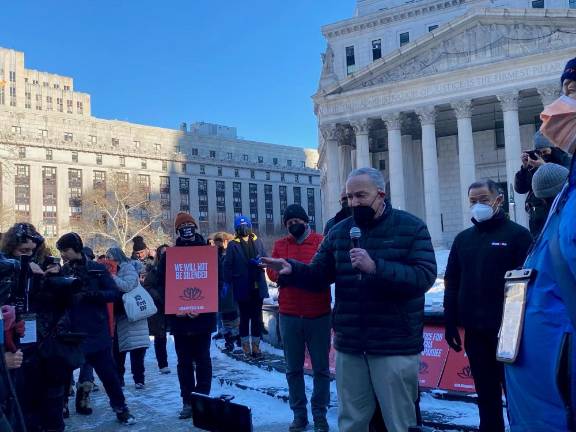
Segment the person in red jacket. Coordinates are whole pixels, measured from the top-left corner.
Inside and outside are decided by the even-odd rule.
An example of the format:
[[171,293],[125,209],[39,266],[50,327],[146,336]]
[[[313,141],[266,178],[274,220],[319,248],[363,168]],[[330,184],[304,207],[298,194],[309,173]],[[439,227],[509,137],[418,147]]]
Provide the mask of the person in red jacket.
[[[305,430],[308,424],[307,407],[303,369],[306,346],[310,355],[314,376],[314,386],[311,403],[315,432],[325,432],[329,430],[326,415],[330,399],[329,353],[331,344],[331,297],[330,288],[327,284],[325,289],[313,292],[290,286],[280,286],[279,295],[280,328],[286,363],[286,374],[289,390],[289,402],[295,418],[289,428],[289,432],[297,432]],[[306,264],[310,263],[324,237],[309,228],[309,217],[300,205],[294,204],[287,207],[282,218],[290,235],[275,242],[272,257],[298,260]],[[278,273],[268,267],[267,274],[272,281],[278,282]]]

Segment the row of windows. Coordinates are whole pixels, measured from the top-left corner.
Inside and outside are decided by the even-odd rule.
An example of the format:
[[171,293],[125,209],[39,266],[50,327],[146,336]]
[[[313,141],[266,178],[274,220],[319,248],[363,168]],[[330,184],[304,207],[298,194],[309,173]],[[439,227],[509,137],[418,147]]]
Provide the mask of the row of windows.
[[[52,87],[55,89],[59,89],[61,84],[57,83],[53,83]],[[64,85],[63,88],[64,91],[71,91],[71,87],[68,85]],[[32,85],[39,85],[39,81],[34,79],[31,81]],[[50,83],[45,81],[42,84],[43,87],[50,87]],[[25,83],[29,83],[29,77],[24,77]],[[14,73],[14,81],[15,79],[15,72],[11,72],[11,74]]]
[[[63,138],[64,142],[74,142],[74,136],[72,132],[64,132]],[[22,130],[21,126],[16,126],[12,125],[11,130],[12,134],[20,135],[22,134]],[[48,138],[48,130],[44,129],[38,129],[38,138]],[[98,145],[98,138],[94,135],[88,135],[90,145]],[[112,146],[116,147],[120,147],[120,139],[112,137],[111,142]],[[213,150],[209,150],[209,159],[217,159],[217,151]],[[153,146],[156,153],[160,153],[161,149],[161,143],[154,143]],[[191,156],[199,156],[199,148],[191,148]],[[234,152],[227,152],[225,160],[234,160]],[[272,165],[277,166],[281,163],[278,157],[272,157]],[[141,142],[136,139],[133,143],[134,148],[137,150],[141,148]],[[247,154],[242,154],[242,161],[246,162],[250,162],[250,156]],[[294,167],[293,160],[287,158],[286,163],[286,167]],[[264,156],[257,156],[257,162],[260,164],[264,164]],[[303,168],[306,166],[304,161],[299,161],[300,167]],[[176,146],[176,153],[182,153],[180,146]]]
[[[35,103],[34,105],[36,110],[43,110],[43,99],[41,94],[35,94]],[[31,92],[27,91],[25,93],[25,108],[30,109],[32,108],[32,101]],[[46,102],[45,109],[49,111],[55,110],[54,109],[53,99],[52,96],[46,96]],[[62,98],[56,98],[56,110],[59,112],[64,112],[64,104]],[[72,100],[66,100],[66,112],[69,114],[73,114],[73,109],[74,105]],[[76,101],[76,110],[77,114],[82,114],[84,113],[82,101]]]
[[[347,74],[350,75],[356,71],[355,46],[349,46],[345,48]],[[382,57],[382,39],[376,39],[372,41],[372,61],[376,61]],[[410,41],[410,32],[401,32],[398,36],[398,40],[399,46],[407,45]],[[428,33],[438,28],[438,25],[429,25],[428,28]]]
[[[26,146],[18,146],[18,159],[27,159]],[[53,149],[47,148],[45,150],[45,159],[49,161],[53,161]],[[99,154],[95,154],[95,160],[97,165],[103,165],[103,155],[98,153]],[[78,151],[71,151],[71,161],[78,164]],[[148,169],[148,163],[147,159],[140,159],[140,169]],[[126,167],[126,158],[123,156],[119,156],[119,166],[123,168]],[[168,171],[168,161],[162,159],[162,171]],[[181,172],[188,172],[188,163],[181,163]],[[202,164],[200,166],[200,175],[206,175],[206,165]],[[240,178],[240,169],[234,168],[234,178]],[[265,171],[265,180],[271,180],[271,171]],[[255,179],[256,177],[256,170],[252,169],[250,171],[250,178]],[[299,174],[294,174],[294,181],[299,184],[301,178]],[[218,176],[223,176],[223,167],[219,166],[217,168]],[[313,184],[313,176],[308,174],[308,183]],[[281,173],[280,181],[285,182],[285,173]]]

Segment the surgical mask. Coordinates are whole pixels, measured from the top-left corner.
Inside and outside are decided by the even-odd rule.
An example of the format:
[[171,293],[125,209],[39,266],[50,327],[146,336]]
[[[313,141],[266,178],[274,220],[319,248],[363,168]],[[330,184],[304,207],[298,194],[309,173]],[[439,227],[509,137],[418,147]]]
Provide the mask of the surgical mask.
[[551,104],[546,106],[540,117],[543,123],[540,129],[543,135],[556,145],[559,148],[568,153],[573,153],[576,149],[576,99],[563,95]]
[[374,199],[370,205],[356,206],[352,208],[352,214],[354,221],[358,227],[362,228],[368,226],[374,219],[376,212],[372,207],[374,203],[378,197],[378,194]]
[[306,230],[306,225],[301,223],[291,225],[288,229],[289,233],[295,238],[298,239],[302,237]]
[[478,222],[482,222],[486,221],[490,219],[494,216],[494,210],[492,206],[487,204],[477,203],[470,208],[472,217]]
[[178,229],[178,234],[180,238],[188,240],[194,237],[196,228],[193,226],[185,226]]

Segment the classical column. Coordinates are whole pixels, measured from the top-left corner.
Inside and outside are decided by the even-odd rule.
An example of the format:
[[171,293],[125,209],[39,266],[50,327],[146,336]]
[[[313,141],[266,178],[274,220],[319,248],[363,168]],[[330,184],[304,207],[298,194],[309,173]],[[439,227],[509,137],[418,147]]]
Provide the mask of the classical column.
[[434,247],[443,245],[442,234],[440,198],[438,164],[438,158],[437,154],[435,125],[436,113],[435,107],[424,107],[415,111],[420,119],[422,130],[422,147],[424,186],[426,217],[426,221]]
[[469,210],[468,191],[469,186],[476,180],[476,167],[471,118],[471,100],[463,100],[451,103],[457,119],[458,135],[459,157],[459,174],[460,182],[463,229],[471,225],[471,219]]
[[510,218],[514,221],[525,226],[527,225],[527,220],[524,205],[525,197],[519,194],[514,191],[514,183],[515,173],[519,170],[521,162],[520,157],[522,152],[521,145],[519,120],[518,109],[518,92],[498,96],[503,112],[505,144],[506,174],[510,205]]
[[350,123],[355,133],[356,137],[356,164],[357,168],[371,167],[369,152],[369,143],[368,139],[369,129],[369,124],[367,119],[356,121]]
[[544,86],[537,89],[544,107],[551,104],[553,102],[560,96],[560,89],[558,85],[551,85],[549,86]]
[[320,126],[321,133],[324,140],[324,146],[323,150],[326,161],[326,175],[327,187],[324,196],[327,203],[327,207],[328,213],[325,217],[329,218],[333,217],[338,210],[339,206],[339,199],[341,190],[339,169],[340,167],[339,160],[338,145],[342,138],[342,128],[334,124],[329,124]]
[[350,144],[348,132],[350,132],[349,128],[346,132],[346,137],[342,141],[339,147],[339,158],[340,166],[339,164],[340,179],[340,183],[343,188],[346,183],[348,176],[352,170],[352,147]]
[[406,210],[405,182],[404,181],[403,154],[402,145],[401,128],[400,115],[396,113],[382,117],[387,127],[388,139],[389,166],[390,196],[391,202],[394,207],[402,210]]

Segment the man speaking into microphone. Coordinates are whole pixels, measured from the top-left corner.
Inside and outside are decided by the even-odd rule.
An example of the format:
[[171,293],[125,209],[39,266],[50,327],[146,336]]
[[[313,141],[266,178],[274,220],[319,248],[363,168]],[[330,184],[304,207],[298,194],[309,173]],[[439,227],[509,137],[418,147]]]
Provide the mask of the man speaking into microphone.
[[326,283],[336,283],[335,304],[333,314],[334,342],[337,353],[336,376],[339,401],[339,431],[344,432],[366,432],[378,403],[388,432],[406,432],[410,426],[416,426],[415,402],[418,396],[419,354],[423,348],[424,293],[434,284],[436,276],[436,262],[429,232],[424,222],[409,213],[392,208],[386,198],[385,183],[380,171],[372,168],[361,168],[353,171],[348,178],[345,189],[353,215],[332,227],[309,266],[294,260],[263,258],[263,263],[279,272],[282,286],[296,286],[313,291],[324,287]]

